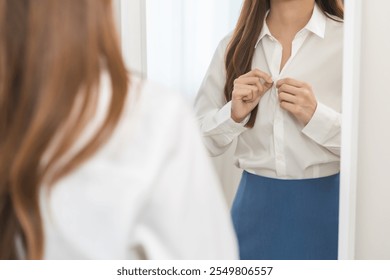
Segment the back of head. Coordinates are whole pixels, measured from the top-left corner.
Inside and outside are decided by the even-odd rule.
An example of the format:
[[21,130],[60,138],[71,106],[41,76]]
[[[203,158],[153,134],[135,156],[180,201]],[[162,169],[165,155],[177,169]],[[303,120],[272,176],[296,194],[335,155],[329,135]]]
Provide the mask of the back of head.
[[[74,169],[96,152],[99,147],[108,139],[120,117],[128,90],[128,76],[121,55],[112,13],[111,0],[0,0],[0,191],[0,259],[18,259],[15,240],[20,240],[28,259],[39,259],[43,257],[44,243],[44,236],[39,208],[39,194],[42,184],[51,185]],[[60,164],[60,160],[70,149],[94,115],[98,99],[98,89],[101,71],[107,71],[111,79],[112,89],[110,101],[104,121],[90,141],[68,160]],[[56,143],[53,148],[54,138]]]

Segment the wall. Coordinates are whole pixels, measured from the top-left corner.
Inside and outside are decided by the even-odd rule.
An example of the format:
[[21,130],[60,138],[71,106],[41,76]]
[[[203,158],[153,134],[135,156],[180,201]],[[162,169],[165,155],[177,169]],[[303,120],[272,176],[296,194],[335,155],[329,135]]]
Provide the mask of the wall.
[[359,120],[357,181],[356,214],[355,259],[390,259],[390,85],[390,38],[388,31],[390,24],[390,18],[388,14],[390,7],[390,0],[371,0],[362,2],[362,23],[361,68],[361,86]]

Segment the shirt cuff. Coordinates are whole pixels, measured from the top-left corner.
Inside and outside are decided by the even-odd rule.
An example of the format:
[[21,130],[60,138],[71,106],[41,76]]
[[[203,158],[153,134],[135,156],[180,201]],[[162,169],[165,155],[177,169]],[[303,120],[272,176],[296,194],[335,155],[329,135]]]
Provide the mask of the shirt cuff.
[[250,119],[250,115],[249,115],[240,123],[236,123],[231,117],[231,113],[232,103],[230,100],[230,102],[226,104],[223,108],[219,110],[215,117],[216,123],[217,121],[217,126],[221,132],[230,133],[234,135],[238,135],[242,133],[248,129],[245,126],[249,120]]
[[341,114],[330,108],[318,102],[317,108],[311,120],[302,131],[302,132],[317,143],[321,145],[325,143],[330,135],[333,135],[335,130],[339,130],[341,126]]

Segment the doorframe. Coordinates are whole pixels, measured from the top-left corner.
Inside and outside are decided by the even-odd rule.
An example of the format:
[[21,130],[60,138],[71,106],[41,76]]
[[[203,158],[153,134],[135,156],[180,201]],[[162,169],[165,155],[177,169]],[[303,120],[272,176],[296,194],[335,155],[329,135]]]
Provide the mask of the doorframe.
[[142,78],[147,78],[147,51],[146,28],[146,0],[115,0],[115,6],[116,14],[118,25],[118,30],[120,35],[122,52],[127,66],[129,70]]

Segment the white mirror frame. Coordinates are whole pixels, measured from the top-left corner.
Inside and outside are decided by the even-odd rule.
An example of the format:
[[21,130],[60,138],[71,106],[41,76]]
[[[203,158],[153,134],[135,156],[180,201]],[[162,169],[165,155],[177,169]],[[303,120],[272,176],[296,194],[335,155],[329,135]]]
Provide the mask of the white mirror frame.
[[[360,57],[361,35],[361,14],[362,0],[345,0],[344,47],[343,94],[342,144],[341,159],[340,194],[339,248],[339,260],[351,260],[355,258],[356,194],[357,183],[358,127],[359,113]],[[123,54],[129,67],[145,77],[147,72],[146,41],[146,21],[145,0],[115,0],[116,9],[119,19],[119,27],[122,43]]]
[[118,28],[120,35],[122,49],[125,60],[128,67],[143,78],[145,78],[147,74],[147,60],[146,53],[147,49],[146,42],[146,0],[115,0],[114,2],[115,10],[118,21]]
[[344,40],[343,101],[342,128],[341,172],[340,181],[340,209],[339,232],[339,260],[350,260],[355,259],[355,237],[356,215],[357,164],[358,152],[358,134],[359,112],[360,80],[360,65],[361,53],[360,49],[361,43],[361,14],[362,0],[345,0]]

